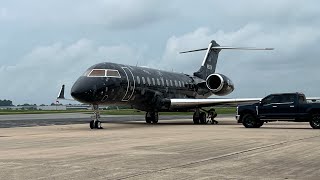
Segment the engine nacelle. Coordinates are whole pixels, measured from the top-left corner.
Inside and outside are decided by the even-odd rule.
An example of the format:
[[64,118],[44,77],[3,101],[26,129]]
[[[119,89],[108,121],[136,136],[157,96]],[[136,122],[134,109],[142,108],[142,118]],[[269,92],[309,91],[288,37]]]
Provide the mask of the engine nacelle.
[[221,74],[211,74],[207,77],[206,82],[206,84],[209,89],[216,95],[222,96],[230,94],[234,89],[234,85],[231,80],[227,77]]

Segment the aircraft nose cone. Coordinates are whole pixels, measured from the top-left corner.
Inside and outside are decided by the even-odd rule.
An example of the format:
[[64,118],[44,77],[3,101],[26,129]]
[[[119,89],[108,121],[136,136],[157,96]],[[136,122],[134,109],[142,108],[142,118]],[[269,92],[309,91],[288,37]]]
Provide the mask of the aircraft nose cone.
[[74,84],[71,89],[71,96],[75,99],[81,102],[86,103],[91,103],[93,100],[94,95],[95,91],[94,92],[93,86],[83,79],[78,79]]

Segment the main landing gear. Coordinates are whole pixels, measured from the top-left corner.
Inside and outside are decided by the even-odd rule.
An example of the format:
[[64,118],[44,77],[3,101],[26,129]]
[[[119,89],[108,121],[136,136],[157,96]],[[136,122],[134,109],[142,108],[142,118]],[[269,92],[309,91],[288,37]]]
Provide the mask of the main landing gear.
[[[204,111],[200,113],[200,108],[196,108],[196,109],[193,115],[193,120],[194,124],[206,124],[210,122],[212,124],[218,124],[218,121],[217,121],[213,119],[217,116],[217,112],[216,114],[215,109],[211,109],[208,111],[201,109],[202,110]],[[207,113],[209,115],[206,115],[206,111]]]
[[145,118],[146,122],[146,123],[151,124],[151,123],[155,124],[158,123],[159,117],[158,112],[146,112]]
[[101,121],[99,120],[100,118],[99,106],[97,105],[92,105],[93,113],[94,113],[91,117],[92,120],[90,122],[90,128],[93,129],[103,129],[102,124],[101,126]]

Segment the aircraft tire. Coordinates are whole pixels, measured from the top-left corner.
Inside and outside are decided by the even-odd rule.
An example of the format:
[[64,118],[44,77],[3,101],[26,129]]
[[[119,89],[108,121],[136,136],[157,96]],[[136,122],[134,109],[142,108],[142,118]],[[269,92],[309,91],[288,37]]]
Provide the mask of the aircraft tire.
[[145,120],[147,124],[151,124],[152,122],[152,120],[150,116],[149,115],[150,112],[146,112],[145,119]]
[[315,113],[311,115],[313,116],[312,117],[309,123],[312,128],[315,129],[320,129],[320,114],[319,113]]
[[206,113],[205,112],[201,112],[200,115],[200,124],[206,124],[207,122],[206,117]]
[[196,116],[196,113],[194,113],[193,116],[193,120],[194,124],[199,124],[200,122],[199,123],[200,119],[200,118]]
[[257,119],[254,115],[250,114],[245,114],[242,119],[242,125],[243,123],[244,127],[249,128],[256,128],[257,124]]
[[94,120],[91,120],[90,123],[90,129],[95,129],[95,127]]
[[98,129],[103,129],[101,123],[101,121],[97,120],[95,122],[95,128]]
[[154,112],[153,114],[152,112],[152,123],[157,124],[159,119],[158,112]]

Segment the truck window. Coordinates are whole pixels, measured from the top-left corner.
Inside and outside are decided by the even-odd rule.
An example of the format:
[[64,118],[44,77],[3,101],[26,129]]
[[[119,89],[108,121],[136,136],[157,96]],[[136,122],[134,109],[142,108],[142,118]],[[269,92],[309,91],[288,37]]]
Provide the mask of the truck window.
[[280,103],[294,103],[295,101],[295,99],[296,95],[294,94],[286,94],[282,95],[282,97]]
[[299,104],[307,103],[306,102],[305,97],[301,95],[299,95]]
[[281,99],[282,98],[278,95],[272,95],[268,96],[262,100],[262,104],[264,105],[276,103],[280,103]]

